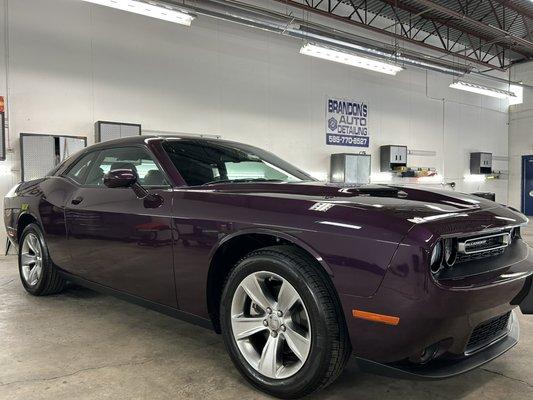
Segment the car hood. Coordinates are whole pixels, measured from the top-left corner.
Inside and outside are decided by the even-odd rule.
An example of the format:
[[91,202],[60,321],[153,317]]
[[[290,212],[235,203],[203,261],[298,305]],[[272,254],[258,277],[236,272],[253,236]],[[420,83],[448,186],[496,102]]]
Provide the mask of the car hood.
[[[332,206],[347,208],[353,208],[373,214],[385,214],[410,226],[422,224],[434,227],[441,234],[453,233],[453,226],[461,225],[465,231],[482,230],[526,223],[527,219],[520,213],[494,202],[475,196],[449,190],[438,189],[416,186],[370,185],[351,185],[316,182],[281,183],[275,182],[231,183],[205,185],[201,189],[234,194],[257,195],[281,199],[308,200],[316,203],[319,210],[322,204],[323,211]],[[451,221],[464,221],[468,218],[469,224],[459,223],[450,224]],[[347,218],[347,213],[341,213]]]

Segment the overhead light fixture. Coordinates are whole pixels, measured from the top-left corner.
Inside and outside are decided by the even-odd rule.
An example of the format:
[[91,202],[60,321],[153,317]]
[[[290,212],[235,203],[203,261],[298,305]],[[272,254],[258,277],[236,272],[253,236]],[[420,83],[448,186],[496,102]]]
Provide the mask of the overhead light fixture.
[[522,104],[523,102],[523,87],[518,85],[510,85],[510,89],[515,95],[515,97],[511,98],[509,98],[509,105],[513,105]]
[[343,51],[327,47],[309,43],[307,43],[301,48],[300,53],[306,55],[353,66],[390,75],[395,75],[405,68],[392,64],[378,61],[369,58],[363,57]]
[[461,81],[457,81],[449,85],[450,88],[452,88],[475,93],[497,98],[502,99],[513,99],[517,97],[514,92],[485,86],[469,82]]
[[135,0],[83,0],[83,1],[95,4],[109,7],[142,15],[158,19],[189,26],[194,18],[192,15],[159,5],[146,3],[146,2]]

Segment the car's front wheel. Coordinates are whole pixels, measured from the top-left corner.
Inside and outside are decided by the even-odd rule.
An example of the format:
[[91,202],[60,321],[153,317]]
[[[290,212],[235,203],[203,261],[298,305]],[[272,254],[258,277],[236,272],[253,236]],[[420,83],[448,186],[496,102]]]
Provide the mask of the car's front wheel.
[[40,228],[37,224],[32,223],[25,227],[20,239],[18,256],[19,264],[19,271],[22,283],[27,292],[33,295],[38,296],[52,294],[60,292],[64,287],[65,283],[64,279],[60,276],[52,262],[48,252],[48,248],[45,241],[44,236]]
[[333,382],[343,369],[351,352],[345,323],[339,302],[329,279],[314,260],[301,250],[290,246],[274,246],[253,252],[239,262],[228,277],[221,300],[221,325],[225,343],[232,359],[240,371],[253,385],[272,395],[283,398],[302,397],[324,387]]

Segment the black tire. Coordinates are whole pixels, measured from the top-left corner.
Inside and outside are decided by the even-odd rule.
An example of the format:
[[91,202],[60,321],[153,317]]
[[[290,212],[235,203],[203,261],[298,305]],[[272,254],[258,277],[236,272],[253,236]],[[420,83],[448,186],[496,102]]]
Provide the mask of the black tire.
[[[30,223],[24,230],[20,238],[18,254],[19,272],[22,284],[27,292],[35,296],[41,296],[59,293],[64,289],[65,281],[59,274],[50,257],[48,249],[41,229],[36,223]],[[21,259],[22,255],[22,245],[26,237],[30,233],[36,236],[40,244],[42,252],[42,271],[41,276],[35,285],[30,285],[24,278],[22,268],[22,263]]]
[[[316,261],[305,252],[295,247],[282,245],[269,247],[254,251],[239,261],[229,275],[222,294],[220,311],[222,332],[225,344],[232,360],[243,376],[257,388],[271,395],[281,398],[299,398],[326,387],[334,381],[344,369],[351,353],[351,348],[346,325],[339,299],[328,275]],[[231,319],[231,307],[233,296],[243,279],[257,271],[266,271],[279,275],[294,287],[303,301],[309,315],[312,336],[309,354],[306,361],[298,372],[284,379],[271,379],[261,374],[246,361],[236,344],[232,330]]]

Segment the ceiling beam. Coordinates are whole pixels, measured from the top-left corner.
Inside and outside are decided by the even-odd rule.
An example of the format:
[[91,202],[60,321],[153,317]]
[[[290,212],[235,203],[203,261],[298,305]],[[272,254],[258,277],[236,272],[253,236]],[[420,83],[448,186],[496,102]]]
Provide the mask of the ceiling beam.
[[[498,42],[502,42],[507,43],[503,40],[508,34],[498,36],[494,38],[481,33],[476,30],[459,26],[453,22],[453,16],[445,20],[441,19],[432,18],[426,14],[430,8],[425,8],[423,14],[419,17],[432,22],[439,22],[443,26],[449,27],[469,35],[491,43]],[[381,0],[381,1],[390,5],[409,12],[412,13],[420,13],[420,9],[400,2],[396,0]],[[531,58],[531,54],[515,49],[511,49],[512,51],[521,55],[527,59]]]
[[[425,19],[431,22],[436,21],[440,22],[441,25],[449,27],[474,37],[484,40],[490,44],[495,43],[506,43],[504,39],[508,36],[507,34],[494,37],[488,36],[474,29],[467,28],[458,25],[453,22],[453,17],[444,20],[441,18],[432,18],[426,15],[429,9],[428,7],[420,17]],[[400,2],[396,0],[380,0],[383,2],[411,13],[418,13],[421,9]],[[508,44],[504,46],[521,55],[526,59],[532,58],[532,54],[513,48]]]
[[492,0],[494,1],[509,9],[514,11],[521,15],[530,19],[533,20],[533,12],[521,5],[516,3],[509,0]]
[[511,42],[533,51],[533,42],[511,34],[504,30],[484,23],[475,19],[469,17],[459,12],[457,12],[434,2],[430,0],[412,0],[419,4],[458,20],[462,21],[473,27],[475,27],[489,31],[496,36],[501,36]]
[[506,71],[506,67],[492,64],[469,57],[459,53],[453,52],[443,48],[429,44],[389,31],[351,19],[347,15],[346,17],[330,13],[325,10],[315,8],[303,3],[300,3],[294,0],[273,0],[286,6],[290,6],[296,8],[339,21],[358,27],[391,37],[401,41],[409,43],[453,57],[462,59],[488,68],[502,71]]

